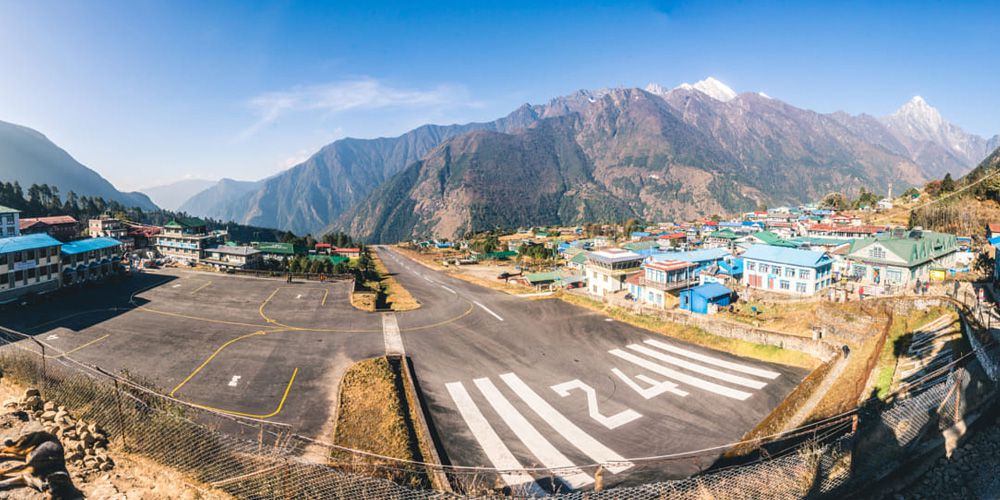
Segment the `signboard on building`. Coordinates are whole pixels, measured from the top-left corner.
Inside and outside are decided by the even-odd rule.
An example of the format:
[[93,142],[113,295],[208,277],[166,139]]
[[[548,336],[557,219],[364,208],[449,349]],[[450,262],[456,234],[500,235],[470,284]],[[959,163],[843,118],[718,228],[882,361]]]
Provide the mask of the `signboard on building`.
[[13,271],[20,271],[37,268],[37,263],[33,260],[31,261],[14,262],[13,267]]

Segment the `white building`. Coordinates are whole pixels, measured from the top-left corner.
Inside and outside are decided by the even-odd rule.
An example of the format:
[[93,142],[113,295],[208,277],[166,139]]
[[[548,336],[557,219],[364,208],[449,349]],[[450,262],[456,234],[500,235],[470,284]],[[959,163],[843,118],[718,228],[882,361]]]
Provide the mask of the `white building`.
[[833,260],[828,253],[767,245],[753,245],[743,254],[744,268],[741,283],[751,288],[783,294],[808,296],[816,294],[830,285]]
[[20,230],[19,211],[5,206],[0,206],[0,238],[6,238],[20,235]]
[[261,266],[262,260],[262,255],[260,251],[250,246],[221,246],[217,247],[209,248],[205,251],[206,256],[201,263],[209,264],[217,269],[255,269]]
[[587,261],[584,267],[584,275],[587,280],[588,292],[593,295],[601,297],[626,289],[625,281],[628,276],[638,273],[644,257],[631,251],[618,248],[608,248],[587,253]]

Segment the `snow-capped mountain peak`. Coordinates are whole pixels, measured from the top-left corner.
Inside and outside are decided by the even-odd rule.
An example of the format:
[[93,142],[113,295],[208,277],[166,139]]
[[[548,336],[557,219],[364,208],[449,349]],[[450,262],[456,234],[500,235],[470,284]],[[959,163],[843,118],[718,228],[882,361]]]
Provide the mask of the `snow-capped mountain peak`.
[[649,83],[645,88],[646,91],[652,94],[662,96],[666,94],[670,91],[657,83]]
[[694,84],[684,83],[677,87],[678,89],[691,90],[696,90],[716,100],[723,102],[727,102],[737,97],[737,93],[732,89],[720,81],[711,76]]
[[892,116],[900,120],[923,129],[937,130],[946,125],[946,123],[939,111],[927,103],[925,99],[918,95],[899,108]]

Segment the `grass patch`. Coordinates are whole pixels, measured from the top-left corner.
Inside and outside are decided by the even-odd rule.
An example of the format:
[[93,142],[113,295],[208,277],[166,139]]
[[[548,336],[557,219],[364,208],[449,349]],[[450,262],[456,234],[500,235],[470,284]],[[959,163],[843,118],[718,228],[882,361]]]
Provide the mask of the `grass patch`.
[[[411,417],[398,365],[393,365],[385,356],[361,361],[353,365],[345,374],[341,384],[337,419],[333,440],[336,445],[403,460],[422,461],[418,439],[411,423]],[[423,470],[415,466],[409,467],[394,461],[335,450],[330,457],[335,466],[377,477],[382,477],[408,486],[422,488],[427,487],[429,482]]]
[[[814,322],[816,308],[819,306],[819,302],[800,302],[778,303],[756,300],[736,305],[735,312],[731,313],[726,309],[720,310],[720,316],[757,327],[780,331],[784,333],[802,336],[811,336]],[[760,312],[755,314],[752,309],[754,306]]]
[[637,327],[649,330],[659,334],[739,356],[752,358],[764,361],[811,369],[817,366],[818,360],[804,353],[775,346],[754,343],[710,334],[698,328],[644,315],[637,315],[619,307],[611,306],[589,298],[569,293],[556,293],[557,297],[569,303],[595,311]]
[[358,309],[368,312],[373,312],[376,310],[377,294],[374,292],[366,290],[356,290],[351,293],[350,300],[352,306]]
[[899,316],[895,317],[889,331],[888,337],[881,351],[876,367],[876,377],[874,391],[879,399],[884,400],[891,394],[892,386],[897,366],[897,360],[909,346],[911,340],[908,334],[939,318],[943,315],[947,315],[953,319],[957,319],[957,315],[947,306],[938,306],[922,311],[918,311],[909,316]]

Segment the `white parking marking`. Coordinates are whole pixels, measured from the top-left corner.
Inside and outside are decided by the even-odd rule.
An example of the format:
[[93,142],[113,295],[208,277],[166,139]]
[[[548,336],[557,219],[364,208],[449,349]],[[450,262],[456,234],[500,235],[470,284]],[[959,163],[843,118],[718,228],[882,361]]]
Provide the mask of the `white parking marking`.
[[456,294],[458,293],[454,290],[444,285],[438,285],[442,288],[451,293]]
[[228,384],[228,386],[232,387],[236,387],[241,376],[237,375],[234,375]]
[[612,368],[612,372],[631,388],[641,396],[647,400],[667,392],[669,392],[685,398],[689,394],[685,391],[678,389],[678,385],[669,381],[658,381],[642,374],[635,377],[648,384],[650,387],[642,387],[620,370],[616,368]]
[[528,473],[523,471],[523,467],[504,444],[475,404],[461,382],[455,382],[446,384],[447,389],[460,413],[481,448],[495,468],[506,472],[502,473],[501,477],[508,486],[528,485],[534,495],[544,493],[534,480]]
[[493,316],[500,321],[504,321],[504,319],[496,313],[491,310],[481,303],[477,301],[473,302],[485,311]]
[[755,389],[760,389],[768,385],[763,382],[731,374],[710,368],[662,353],[638,344],[629,344],[628,348],[645,355],[666,363],[695,372],[702,375],[738,385]]
[[46,340],[55,340],[59,338],[60,337],[56,334],[52,334],[48,336],[47,335]]
[[302,298],[302,294],[298,294],[296,297],[296,299],[300,299]]
[[553,472],[574,490],[593,483],[593,478],[578,468],[564,455],[560,452],[537,430],[525,419],[488,378],[480,378],[473,381],[485,398],[513,432],[540,462],[547,468],[561,470]]
[[395,315],[391,313],[386,313],[382,315],[383,332],[386,355],[401,355],[405,354],[403,343],[397,321]]
[[540,417],[548,423],[555,431],[596,462],[606,464],[605,468],[613,473],[617,473],[633,467],[633,464],[586,433],[560,413],[530,388],[518,377],[511,372],[500,376],[503,381]]
[[772,371],[748,366],[718,359],[653,339],[647,339],[645,343],[664,350],[706,363],[736,371],[770,379],[774,379],[780,376],[780,373]]
[[741,400],[745,400],[753,395],[750,393],[733,389],[697,378],[657,364],[635,355],[618,349],[610,350],[609,353],[655,373],[665,376],[672,379],[698,388],[734,399]]
[[176,288],[181,287],[181,284],[176,284],[172,286],[172,288]]

